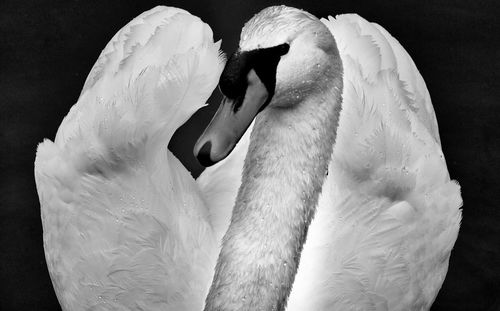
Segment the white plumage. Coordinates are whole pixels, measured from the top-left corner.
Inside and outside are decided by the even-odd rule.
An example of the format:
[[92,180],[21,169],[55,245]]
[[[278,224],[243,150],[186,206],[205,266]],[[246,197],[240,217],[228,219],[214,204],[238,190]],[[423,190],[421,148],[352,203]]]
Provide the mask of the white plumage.
[[[205,171],[196,181],[166,147],[175,130],[203,105],[217,84],[224,63],[209,27],[186,11],[174,8],[157,7],[140,15],[118,32],[104,49],[89,75],[78,101],[61,124],[54,143],[48,140],[39,145],[35,165],[35,178],[40,199],[46,259],[56,294],[64,310],[201,310],[211,282],[222,236],[228,227],[250,138],[251,127],[228,158]],[[434,300],[446,274],[450,253],[457,236],[461,217],[459,184],[450,180],[441,148],[436,119],[425,83],[408,54],[383,28],[356,15],[342,15],[321,21],[333,32],[344,66],[343,104],[332,159],[302,253],[300,262],[286,310],[427,310]]]
[[450,180],[440,145],[436,119],[425,84],[411,59],[398,42],[379,26],[369,23],[356,15],[343,15],[323,20],[336,39],[344,66],[344,80],[343,105],[333,157],[319,203],[317,213],[311,225],[293,290],[289,302],[291,306],[297,303],[299,311],[314,304],[312,309],[321,310],[332,304],[339,310],[427,310],[434,300],[447,272],[449,256],[457,236],[461,218],[461,198],[458,184]]

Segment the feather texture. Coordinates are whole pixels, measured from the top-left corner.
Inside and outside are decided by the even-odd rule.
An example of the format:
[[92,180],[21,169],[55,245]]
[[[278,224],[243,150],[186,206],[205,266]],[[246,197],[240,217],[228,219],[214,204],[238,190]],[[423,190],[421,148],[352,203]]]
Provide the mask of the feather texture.
[[461,219],[461,200],[459,184],[450,180],[440,144],[435,116],[425,84],[411,59],[398,42],[381,27],[352,14],[322,20],[336,39],[344,67],[343,109],[341,113],[336,143],[327,181],[324,185],[315,218],[311,224],[287,310],[428,310],[434,300],[447,272],[449,255],[456,240]]
[[[209,26],[180,8],[157,7],[140,15],[120,30],[105,47],[89,75],[78,100],[61,124],[54,142],[46,140],[39,145],[35,162],[35,177],[40,200],[46,260],[55,290],[64,310],[201,310],[211,281],[220,240],[228,227],[237,192],[241,184],[241,174],[250,139],[251,126],[227,159],[203,172],[197,182],[166,147],[175,130],[203,105],[216,85],[224,63]],[[336,40],[344,68],[342,103],[336,143],[315,216],[311,224],[286,310],[428,310],[446,275],[450,253],[458,234],[461,217],[460,187],[449,176],[440,144],[437,122],[426,86],[411,58],[396,40],[381,27],[352,14],[322,20]]]
[[88,77],[80,97],[60,126],[54,143],[48,140],[39,145],[35,165],[35,176],[40,199],[46,257],[52,280],[61,305],[66,310],[200,310],[213,272],[217,247],[208,213],[194,180],[182,165],[166,148],[173,132],[203,105],[216,85],[224,63],[219,53],[219,43],[213,43],[211,29],[199,19],[180,9],[156,7],[133,20],[118,33],[105,48]]

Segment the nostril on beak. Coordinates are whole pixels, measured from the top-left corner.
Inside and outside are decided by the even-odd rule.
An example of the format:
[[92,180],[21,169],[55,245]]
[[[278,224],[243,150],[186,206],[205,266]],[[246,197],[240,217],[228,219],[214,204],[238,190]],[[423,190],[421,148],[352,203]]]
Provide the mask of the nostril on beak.
[[211,146],[211,141],[207,141],[198,152],[197,156],[196,156],[199,162],[202,166],[207,167],[211,166],[217,162],[212,161],[211,156],[210,158]]

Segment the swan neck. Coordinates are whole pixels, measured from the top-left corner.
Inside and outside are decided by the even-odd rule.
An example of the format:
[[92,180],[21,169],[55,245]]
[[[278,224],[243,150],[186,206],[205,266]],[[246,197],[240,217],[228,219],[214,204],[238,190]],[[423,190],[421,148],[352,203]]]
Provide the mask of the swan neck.
[[242,181],[233,211],[231,223],[224,237],[211,289],[206,302],[206,310],[284,310],[295,276],[309,225],[314,213],[329,164],[336,135],[340,105],[340,97],[341,81],[337,83],[333,93],[318,97],[311,97],[293,108],[271,108],[264,111],[257,117],[244,166]]

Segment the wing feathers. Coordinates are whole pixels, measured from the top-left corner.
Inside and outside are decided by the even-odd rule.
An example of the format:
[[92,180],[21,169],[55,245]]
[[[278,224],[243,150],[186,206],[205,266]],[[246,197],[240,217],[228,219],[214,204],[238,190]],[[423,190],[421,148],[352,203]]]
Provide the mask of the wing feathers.
[[389,310],[428,309],[441,285],[447,270],[447,261],[457,236],[461,214],[461,198],[458,184],[450,180],[440,145],[435,116],[424,82],[407,53],[384,29],[352,14],[322,20],[335,37],[343,63],[344,77],[343,106],[340,117],[337,138],[327,180],[324,185],[315,217],[310,227],[293,290],[290,296],[289,310],[301,310],[307,308],[348,310],[356,306],[363,310]]
[[182,165],[166,148],[174,131],[205,103],[218,81],[224,62],[219,52],[220,43],[213,43],[211,29],[199,19],[182,10],[164,7],[156,7],[133,20],[119,32],[106,47],[89,75],[80,97],[60,126],[54,144],[47,139],[39,145],[35,162],[35,177],[40,200],[47,263],[58,298],[64,310],[112,309],[121,310],[200,310],[210,282],[217,249],[207,210],[195,181]]

